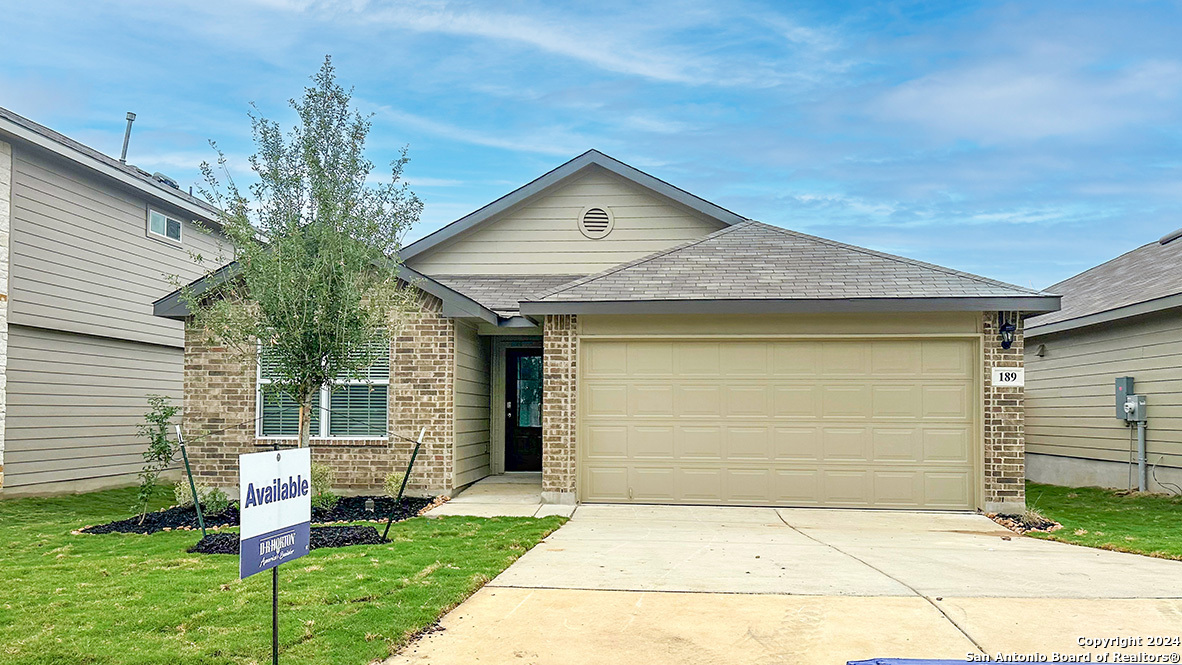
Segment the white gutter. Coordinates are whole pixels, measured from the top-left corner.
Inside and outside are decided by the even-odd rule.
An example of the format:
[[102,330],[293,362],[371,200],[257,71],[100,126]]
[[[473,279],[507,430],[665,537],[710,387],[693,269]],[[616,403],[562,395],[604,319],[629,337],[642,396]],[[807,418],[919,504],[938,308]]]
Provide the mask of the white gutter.
[[1120,307],[1105,311],[1061,321],[1040,325],[1027,326],[1024,332],[1025,338],[1030,338],[1118,320],[1134,316],[1152,313],[1177,307],[1182,307],[1182,293]]

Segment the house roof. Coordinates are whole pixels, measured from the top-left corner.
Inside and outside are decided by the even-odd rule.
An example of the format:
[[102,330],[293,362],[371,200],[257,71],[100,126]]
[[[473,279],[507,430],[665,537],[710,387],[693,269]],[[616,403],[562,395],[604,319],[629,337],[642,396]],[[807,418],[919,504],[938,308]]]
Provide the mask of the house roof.
[[746,221],[744,217],[685,191],[596,150],[592,149],[561,165],[516,190],[403,248],[400,255],[403,260],[407,261],[488,221],[492,218],[563,180],[591,166],[597,166],[669,198],[685,206],[728,225]]
[[613,313],[660,313],[854,311],[1003,310],[1037,312],[1056,310],[1059,297],[955,270],[799,233],[749,220],[699,239],[563,285],[520,304],[522,314]]
[[38,147],[109,179],[136,190],[148,196],[186,211],[207,222],[216,222],[220,213],[216,208],[178,188],[168,185],[135,166],[123,163],[94,149],[0,106],[0,138],[20,140]]
[[[518,316],[513,311],[502,316],[464,294],[406,266],[399,266],[398,278],[438,298],[443,302],[445,316],[479,319],[491,324],[506,327],[533,327],[533,322]],[[180,320],[186,319],[191,313],[187,304],[181,296],[181,288],[153,302],[153,312],[155,316]],[[240,269],[237,261],[228,264],[211,273],[188,284],[194,295],[200,295],[217,285],[234,279]]]
[[552,290],[557,287],[583,277],[583,275],[544,275],[433,275],[431,278],[469,297],[502,316],[512,316],[518,314],[520,301]]
[[1046,334],[1109,321],[1168,308],[1182,306],[1182,243],[1180,230],[1165,236],[1160,240],[1142,246],[1047,288],[1063,297],[1063,309],[1031,318],[1026,322],[1026,334],[1030,336]]

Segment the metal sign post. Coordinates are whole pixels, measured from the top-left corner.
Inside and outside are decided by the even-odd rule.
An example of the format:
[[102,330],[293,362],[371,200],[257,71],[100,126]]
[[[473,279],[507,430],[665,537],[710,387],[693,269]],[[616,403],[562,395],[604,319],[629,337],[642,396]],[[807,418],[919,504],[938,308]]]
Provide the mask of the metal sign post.
[[268,569],[272,570],[272,663],[278,664],[278,565],[309,553],[310,520],[311,516],[310,451],[307,447],[287,450],[253,453],[240,455],[240,579]]

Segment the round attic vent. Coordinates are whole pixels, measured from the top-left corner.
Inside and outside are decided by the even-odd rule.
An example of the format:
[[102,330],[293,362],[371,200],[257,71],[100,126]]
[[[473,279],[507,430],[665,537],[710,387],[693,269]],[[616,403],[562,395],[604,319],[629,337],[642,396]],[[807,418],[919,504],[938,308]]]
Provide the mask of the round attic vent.
[[591,239],[601,239],[609,234],[614,226],[614,217],[608,209],[599,207],[590,207],[583,210],[579,218],[579,230],[587,237]]

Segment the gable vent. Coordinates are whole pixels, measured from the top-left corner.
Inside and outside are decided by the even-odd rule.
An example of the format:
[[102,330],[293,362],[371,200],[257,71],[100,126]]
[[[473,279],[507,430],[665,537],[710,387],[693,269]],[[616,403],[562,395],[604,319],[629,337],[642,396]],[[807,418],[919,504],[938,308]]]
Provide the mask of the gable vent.
[[614,226],[614,217],[608,209],[599,207],[588,207],[582,212],[579,218],[579,227],[584,236],[593,239],[600,239],[608,235]]

